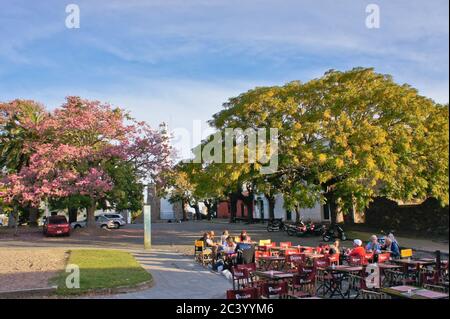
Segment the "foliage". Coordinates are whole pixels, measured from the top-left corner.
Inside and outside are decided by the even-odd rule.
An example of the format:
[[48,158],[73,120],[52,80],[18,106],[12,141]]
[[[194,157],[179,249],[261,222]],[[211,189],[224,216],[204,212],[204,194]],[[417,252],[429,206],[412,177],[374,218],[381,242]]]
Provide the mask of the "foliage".
[[279,171],[263,179],[260,173],[260,164],[210,164],[209,171],[220,170],[216,172],[214,182],[223,186],[241,180],[254,180],[260,190],[276,188],[286,196],[289,205],[309,206],[314,199],[323,200],[323,193],[333,192],[343,208],[348,210],[353,208],[362,209],[376,196],[384,196],[404,200],[423,199],[429,197],[436,197],[444,204],[448,204],[448,105],[441,105],[418,94],[417,90],[407,85],[397,85],[390,76],[376,73],[372,69],[356,68],[347,72],[329,71],[323,77],[303,83],[297,81],[281,86],[256,88],[231,99],[224,105],[224,109],[213,116],[211,123],[218,130],[229,128],[277,128],[279,135]]

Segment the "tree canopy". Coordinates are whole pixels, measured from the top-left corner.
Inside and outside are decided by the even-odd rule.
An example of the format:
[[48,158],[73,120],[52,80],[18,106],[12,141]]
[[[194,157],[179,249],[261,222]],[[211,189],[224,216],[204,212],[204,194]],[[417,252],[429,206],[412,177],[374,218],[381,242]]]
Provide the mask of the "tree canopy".
[[448,105],[441,105],[426,97],[420,95],[417,90],[407,84],[399,85],[388,75],[380,74],[369,68],[356,68],[346,72],[330,70],[319,78],[303,83],[299,81],[290,82],[283,86],[258,87],[228,100],[209,123],[223,135],[226,128],[274,128],[278,129],[278,171],[268,175],[261,174],[261,166],[258,162],[238,164],[208,163],[205,170],[212,181],[223,189],[234,183],[251,180],[262,193],[270,190],[282,193],[287,200],[287,205],[311,206],[315,201],[325,200],[324,195],[331,192],[339,199],[340,205],[347,209],[364,209],[374,197],[379,196],[408,201],[436,197],[443,204],[448,204],[448,128]]

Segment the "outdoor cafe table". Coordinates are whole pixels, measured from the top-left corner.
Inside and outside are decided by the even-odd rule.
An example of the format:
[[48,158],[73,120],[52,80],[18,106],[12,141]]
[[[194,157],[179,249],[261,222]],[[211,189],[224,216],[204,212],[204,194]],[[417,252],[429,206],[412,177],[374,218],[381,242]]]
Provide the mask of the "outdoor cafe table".
[[444,299],[449,298],[449,295],[444,293],[434,291],[417,287],[412,286],[408,286],[402,285],[404,286],[396,286],[387,288],[383,288],[380,290],[384,293],[396,298],[411,299]]
[[379,275],[380,283],[380,287],[382,287],[386,282],[387,284],[387,279],[385,275],[385,270],[388,269],[397,270],[403,267],[402,265],[386,263],[381,263],[379,264],[375,264],[379,267],[380,271],[380,277]]
[[259,256],[260,268],[263,270],[268,270],[271,268],[276,268],[276,270],[280,270],[280,269],[284,268],[285,257],[273,256],[261,256],[260,258]]
[[436,264],[436,261],[433,259],[398,259],[393,261],[396,263],[401,264],[405,266],[414,266],[419,267],[424,266],[428,266]]
[[280,271],[275,271],[277,270],[269,271],[255,271],[254,274],[256,276],[264,279],[277,281],[275,280],[281,280],[292,279],[294,275],[293,273],[287,273]]
[[338,265],[333,266],[329,266],[324,269],[329,273],[331,277],[325,284],[325,290],[324,294],[330,293],[330,298],[332,298],[335,294],[339,294],[342,298],[350,298],[350,291],[343,291],[342,282],[347,278],[349,274],[354,274],[362,272],[364,268],[363,266],[356,266]]

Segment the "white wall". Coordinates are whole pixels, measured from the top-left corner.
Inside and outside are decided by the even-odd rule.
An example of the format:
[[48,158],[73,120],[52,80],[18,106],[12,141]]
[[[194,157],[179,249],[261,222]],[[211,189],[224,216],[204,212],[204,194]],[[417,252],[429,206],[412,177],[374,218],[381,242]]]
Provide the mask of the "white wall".
[[163,219],[174,219],[175,215],[175,213],[173,209],[173,205],[166,199],[165,198],[161,198],[160,201],[160,218]]
[[[317,222],[322,222],[322,204],[318,203],[312,208],[302,208],[300,211],[301,215],[305,221],[310,220]],[[275,198],[275,203],[274,212],[275,218],[282,218],[284,221],[286,218],[286,211],[283,207],[284,203],[283,195],[279,194]],[[269,205],[267,200],[264,195],[259,194],[256,198],[261,198],[263,202],[264,208],[264,218],[267,219],[269,218]],[[254,218],[259,218],[260,214],[258,205],[256,205],[254,213]],[[292,212],[291,217],[291,221],[294,221],[296,216],[295,212]]]

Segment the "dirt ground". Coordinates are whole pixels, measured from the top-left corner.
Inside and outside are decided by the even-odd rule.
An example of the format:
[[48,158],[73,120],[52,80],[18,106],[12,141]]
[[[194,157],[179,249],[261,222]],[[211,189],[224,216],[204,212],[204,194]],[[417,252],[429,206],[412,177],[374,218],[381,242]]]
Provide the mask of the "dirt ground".
[[0,291],[6,291],[39,288],[44,288],[49,286],[48,281],[64,268],[65,264],[65,250],[52,248],[53,249],[0,249]]

